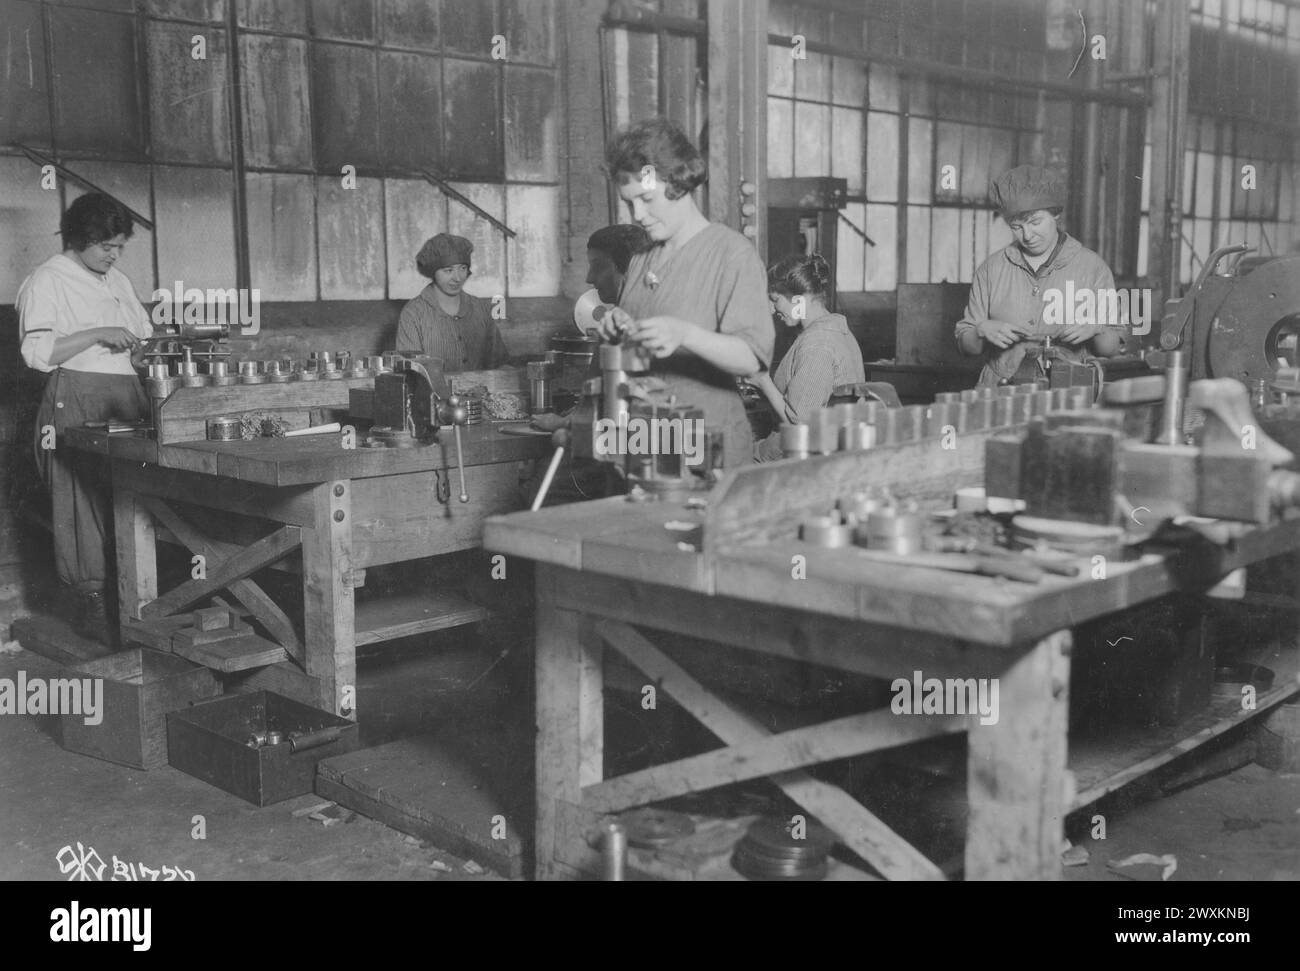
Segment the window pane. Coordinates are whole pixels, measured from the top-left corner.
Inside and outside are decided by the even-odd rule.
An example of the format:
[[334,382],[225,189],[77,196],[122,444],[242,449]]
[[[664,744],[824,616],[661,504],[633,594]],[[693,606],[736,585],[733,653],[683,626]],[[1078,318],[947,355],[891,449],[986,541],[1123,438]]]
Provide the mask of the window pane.
[[561,273],[559,248],[555,244],[559,236],[559,189],[555,187],[512,185],[507,188],[507,211],[509,223],[518,236],[509,242],[509,294],[514,297],[551,296],[559,293]]
[[891,114],[873,111],[868,113],[866,186],[868,199],[872,201],[893,201],[897,199],[898,185],[898,159],[899,149],[898,134],[899,116]]
[[832,162],[831,175],[847,179],[847,190],[851,195],[863,192],[864,178],[862,116],[861,110],[834,107],[832,111]]
[[252,286],[260,290],[260,299],[264,301],[315,300],[317,295],[316,228],[314,178],[303,174],[248,173],[245,182],[247,199],[249,254]]
[[234,255],[233,192],[231,174],[228,170],[156,166],[154,172],[155,204],[159,278],[168,288],[179,279],[186,287],[223,288],[237,285]]
[[357,178],[355,188],[345,189],[338,177],[317,178],[318,245],[320,268],[320,300],[382,299],[385,295],[386,261],[383,228],[383,186],[379,179]]
[[[147,30],[151,131],[153,158],[162,161],[180,161],[230,164],[230,131],[227,107],[228,59],[225,33],[219,30],[207,30],[189,25],[147,21]],[[205,59],[194,60],[191,39],[194,35],[204,37]]]
[[307,67],[307,41],[299,39],[258,35],[244,35],[240,37],[243,83],[243,121],[247,164],[255,166],[311,169],[313,159],[309,86]]
[[792,177],[794,173],[793,153],[794,137],[793,102],[782,99],[768,98],[768,124],[767,133],[768,155],[768,176],[774,178]]

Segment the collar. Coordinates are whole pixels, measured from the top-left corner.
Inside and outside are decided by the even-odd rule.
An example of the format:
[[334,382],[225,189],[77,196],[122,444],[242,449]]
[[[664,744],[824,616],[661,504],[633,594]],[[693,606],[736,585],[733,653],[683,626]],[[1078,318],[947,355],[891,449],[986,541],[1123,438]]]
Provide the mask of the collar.
[[459,320],[465,315],[465,295],[463,291],[458,297],[458,314],[448,314],[438,302],[436,294],[436,285],[431,283],[420,292],[419,296],[437,312],[452,319]]
[[1023,252],[1014,242],[1006,246],[1003,251],[1009,262],[1025,271],[1035,278],[1041,277],[1073,257],[1081,248],[1081,244],[1062,230],[1058,230],[1058,239],[1056,245],[1036,271],[1026,262]]
[[803,322],[801,328],[803,333],[808,333],[813,330],[838,329],[838,325],[842,319],[842,315],[828,310],[824,315],[818,317],[812,320]]

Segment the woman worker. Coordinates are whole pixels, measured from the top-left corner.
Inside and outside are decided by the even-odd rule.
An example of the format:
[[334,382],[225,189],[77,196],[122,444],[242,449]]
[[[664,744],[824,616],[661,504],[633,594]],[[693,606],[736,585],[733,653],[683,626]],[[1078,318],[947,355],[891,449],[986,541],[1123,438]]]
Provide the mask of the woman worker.
[[48,259],[23,281],[17,296],[22,356],[29,367],[50,374],[37,414],[35,442],[38,467],[52,495],[55,559],[58,576],[79,600],[78,631],[111,644],[112,636],[105,599],[108,564],[107,538],[110,519],[106,462],[61,444],[63,430],[91,421],[134,420],[149,416],[149,404],[139,379],[133,353],[153,329],[129,279],[114,266],[134,229],[128,209],[107,195],[92,193],[76,199],[63,215],[60,226],[63,252]]
[[645,231],[639,226],[628,224],[614,224],[598,230],[591,235],[587,242],[587,255],[589,271],[585,282],[596,290],[602,303],[612,306],[618,304],[619,299],[632,256],[644,250],[649,244]]
[[[842,315],[831,313],[825,304],[831,269],[821,255],[787,257],[768,270],[768,290],[772,308],[780,321],[790,327],[801,328],[801,332],[771,375],[766,372],[750,379],[762,392],[781,422],[806,423],[811,412],[827,404],[835,386],[865,382],[865,374],[861,350]],[[756,445],[755,458],[761,462],[783,458],[778,431]]]
[[990,183],[990,199],[1011,230],[1014,242],[992,255],[975,271],[967,308],[955,331],[958,345],[965,354],[985,357],[978,384],[1027,383],[1046,373],[1039,352],[1045,338],[1049,339],[1058,357],[1076,363],[1085,363],[1089,351],[1097,357],[1111,357],[1121,349],[1122,321],[1068,320],[1064,323],[1045,323],[1044,315],[1052,299],[1063,300],[1066,292],[1079,293],[1114,289],[1113,275],[1101,258],[1064,232],[1058,225],[1066,200],[1064,183],[1048,169],[1025,164],[1010,171]]
[[396,345],[398,352],[416,351],[423,355],[443,360],[444,372],[451,373],[469,370],[488,370],[507,364],[508,352],[487,301],[464,292],[463,287],[471,272],[470,263],[473,245],[464,237],[441,233],[425,241],[416,258],[418,272],[433,281],[404,306],[399,317]]
[[703,410],[706,424],[724,435],[724,466],[729,469],[753,461],[753,437],[735,378],[764,370],[770,360],[775,339],[767,303],[765,273],[754,246],[741,234],[721,224],[708,222],[690,193],[707,180],[706,162],[679,127],[664,118],[644,120],[621,132],[606,148],[606,170],[635,222],[648,232],[650,249],[632,257],[618,307],[601,321],[601,335],[609,340],[623,336],[647,348],[655,359],[651,373],[665,381],[665,394]]

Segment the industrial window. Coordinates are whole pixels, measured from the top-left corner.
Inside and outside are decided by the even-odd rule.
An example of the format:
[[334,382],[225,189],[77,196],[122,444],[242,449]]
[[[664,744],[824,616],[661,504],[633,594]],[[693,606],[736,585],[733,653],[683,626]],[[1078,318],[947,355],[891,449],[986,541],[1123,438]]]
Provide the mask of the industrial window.
[[[871,55],[932,61],[1027,79],[1045,78],[1044,19],[1041,5],[1009,0],[878,0],[870,4],[772,1],[769,18],[768,177],[833,176],[848,180],[848,200],[837,238],[837,285],[841,291],[891,291],[901,282],[969,281],[986,255],[1011,241],[1008,230],[987,208],[987,184],[992,177],[1024,161],[1045,161],[1043,122],[1046,107],[1065,107],[1030,90],[1020,93],[925,77]],[[804,57],[795,57],[784,37],[805,37]],[[817,43],[858,52],[855,58],[814,50]],[[863,239],[854,227],[864,229],[874,246]]]
[[[1196,68],[1189,75],[1189,117],[1184,158],[1180,282],[1189,286],[1215,248],[1243,241],[1265,256],[1290,252],[1299,240],[1296,231],[1300,138],[1300,7],[1275,0],[1193,0],[1190,25],[1191,62]],[[1140,255],[1139,271],[1146,272],[1145,247]],[[1143,212],[1150,201],[1143,195]],[[1143,215],[1143,238],[1148,223]]]
[[[414,269],[414,255],[424,238],[443,229],[471,237],[476,247],[473,291],[524,296],[553,295],[560,291],[558,101],[554,0],[100,0],[92,8],[40,0],[5,0],[5,44],[0,46],[0,171],[6,197],[30,200],[31,209],[18,214],[19,237],[0,242],[0,288],[10,293],[45,251],[59,215],[58,193],[27,193],[40,174],[13,146],[21,144],[51,155],[156,221],[158,239],[138,231],[124,266],[143,295],[178,278],[196,286],[231,286],[236,266],[235,167],[241,161],[251,282],[266,300],[409,298],[424,283]],[[426,169],[519,233],[514,241],[424,180]],[[225,18],[234,2],[236,58]],[[241,160],[233,150],[237,124]],[[345,187],[345,165],[356,171]],[[239,109],[232,118],[232,89]]]

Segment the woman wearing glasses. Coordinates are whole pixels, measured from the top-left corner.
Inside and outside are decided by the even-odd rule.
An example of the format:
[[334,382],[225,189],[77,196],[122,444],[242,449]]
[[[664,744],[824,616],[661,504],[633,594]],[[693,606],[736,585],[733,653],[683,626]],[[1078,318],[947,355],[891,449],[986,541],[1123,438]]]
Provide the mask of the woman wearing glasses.
[[38,467],[52,495],[55,559],[59,578],[79,599],[78,631],[110,643],[112,639],[105,596],[108,575],[107,528],[110,521],[106,462],[62,445],[62,431],[91,421],[134,420],[149,416],[149,402],[136,372],[141,341],[152,333],[149,319],[127,276],[114,267],[134,229],[128,209],[107,195],[91,193],[76,199],[62,216],[60,230],[64,251],[48,259],[23,281],[17,296],[22,357],[29,367],[49,374],[36,422],[35,447]]

